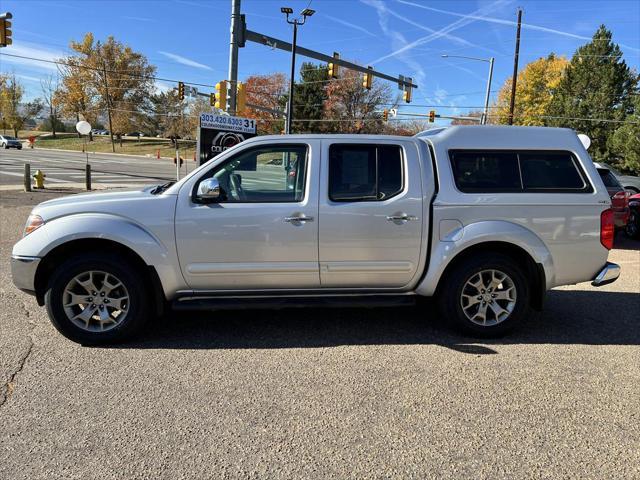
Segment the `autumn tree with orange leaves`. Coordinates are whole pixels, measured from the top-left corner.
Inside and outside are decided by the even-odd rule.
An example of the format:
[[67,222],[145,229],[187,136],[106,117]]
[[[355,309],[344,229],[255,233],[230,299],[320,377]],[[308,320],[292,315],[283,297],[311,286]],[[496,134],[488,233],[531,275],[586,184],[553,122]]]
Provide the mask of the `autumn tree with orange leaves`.
[[[267,108],[283,111],[286,100],[288,86],[287,77],[282,73],[274,73],[265,75],[252,75],[245,80],[246,100],[247,103],[261,106]],[[275,113],[255,109],[247,107],[244,111],[238,113],[238,115],[252,118],[258,120],[258,134],[274,134],[281,133],[284,127],[284,120],[282,116]]]

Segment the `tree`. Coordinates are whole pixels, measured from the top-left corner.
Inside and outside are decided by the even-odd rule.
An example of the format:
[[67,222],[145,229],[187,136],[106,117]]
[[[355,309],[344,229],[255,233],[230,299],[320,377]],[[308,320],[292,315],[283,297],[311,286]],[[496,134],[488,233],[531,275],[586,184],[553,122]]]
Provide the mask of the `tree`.
[[315,133],[321,130],[321,122],[313,122],[305,121],[306,119],[319,120],[323,118],[324,103],[327,99],[327,94],[325,88],[328,78],[328,69],[326,66],[316,65],[310,62],[304,62],[300,68],[301,81],[295,85],[294,92],[294,112],[292,130],[296,133]]
[[[283,112],[286,99],[288,85],[286,76],[282,73],[273,73],[265,75],[254,75],[249,77],[245,80],[246,98],[247,103],[253,104],[273,110]],[[237,112],[240,114],[248,116],[258,121],[258,134],[271,134],[280,133],[284,127],[283,115],[278,113],[260,110],[251,108],[247,108],[245,112]]]
[[24,92],[22,85],[16,80],[15,75],[6,76],[0,76],[0,109],[3,129],[8,128],[12,129],[15,137],[18,137],[18,133],[27,120],[34,119],[42,109],[42,103],[37,99],[29,103],[22,104],[22,99]]
[[345,70],[341,78],[329,81],[325,87],[327,98],[324,108],[325,118],[332,120],[323,123],[323,129],[330,132],[343,133],[380,133],[384,131],[384,124],[381,112],[391,102],[391,90],[388,84],[374,80],[370,91],[362,85],[362,74],[351,70]]
[[627,115],[632,112],[632,98],[639,80],[622,59],[622,52],[617,44],[612,42],[612,33],[602,25],[594,35],[592,41],[578,48],[567,67],[550,103],[548,111],[549,118],[547,124],[551,126],[567,127],[588,135],[591,139],[592,143],[589,151],[594,160],[614,162],[615,153],[611,151],[611,144],[609,140],[617,126],[617,122],[624,120]]
[[58,94],[59,88],[57,78],[55,81],[53,75],[49,75],[44,79],[40,81],[43,94],[44,106],[48,111],[48,125],[50,126],[53,138],[56,138],[56,127],[61,123],[59,118],[60,112],[59,96]]
[[115,153],[115,146],[113,136],[115,132],[122,145],[122,136],[128,129],[137,129],[146,99],[153,91],[155,67],[149,64],[145,56],[109,36],[105,42],[95,41],[92,33],[87,33],[81,42],[71,41],[70,48],[78,54],[62,59],[66,65],[62,70],[64,91],[63,102],[68,103],[67,109],[75,109],[78,115],[81,111],[95,114],[94,105],[100,110],[107,112],[111,137],[112,149]]
[[[556,56],[552,53],[547,57],[538,59],[526,65],[524,69],[518,73],[516,89],[516,97],[513,123],[519,125],[540,126],[545,125],[545,117],[554,92],[558,87],[565,69],[569,62],[566,58]],[[512,82],[511,76],[505,82],[499,91],[497,100],[494,106],[493,112],[489,113],[490,118],[501,124],[508,124]]]
[[58,65],[61,81],[60,87],[57,93],[57,101],[61,108],[61,114],[68,117],[74,117],[78,121],[82,119],[87,121],[93,125],[96,120],[98,115],[97,100],[94,90],[91,85],[91,71],[82,67],[82,59],[78,57],[72,57],[65,59],[65,65]]
[[180,100],[175,89],[170,91],[153,94],[149,96],[143,109],[145,115],[142,123],[144,130],[152,134],[160,134],[167,138],[179,136],[182,137],[186,135],[185,130],[186,130],[184,116],[185,102]]
[[634,95],[633,102],[633,113],[627,116],[624,123],[617,128],[610,139],[609,149],[615,154],[615,159],[614,163],[622,169],[635,175],[640,175],[640,91]]

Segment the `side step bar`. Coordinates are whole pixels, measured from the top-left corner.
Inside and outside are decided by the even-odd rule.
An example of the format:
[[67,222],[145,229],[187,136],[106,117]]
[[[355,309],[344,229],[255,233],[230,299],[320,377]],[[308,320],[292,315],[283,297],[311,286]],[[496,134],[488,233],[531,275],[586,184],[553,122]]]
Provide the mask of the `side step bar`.
[[245,296],[241,295],[233,296],[188,296],[175,299],[172,303],[172,309],[179,311],[228,310],[241,309],[267,309],[290,308],[322,307],[337,308],[353,307],[364,308],[371,308],[391,306],[413,306],[416,302],[416,295],[403,295],[387,294],[385,295],[341,295],[329,296],[325,295],[291,296]]

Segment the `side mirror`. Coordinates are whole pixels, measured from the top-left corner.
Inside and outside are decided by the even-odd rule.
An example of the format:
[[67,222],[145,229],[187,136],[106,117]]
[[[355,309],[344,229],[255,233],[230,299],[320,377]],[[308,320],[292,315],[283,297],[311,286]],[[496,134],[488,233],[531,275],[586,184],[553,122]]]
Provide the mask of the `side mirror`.
[[220,199],[221,193],[221,189],[218,180],[214,178],[208,178],[201,181],[199,185],[197,190],[196,199],[202,203],[212,203]]

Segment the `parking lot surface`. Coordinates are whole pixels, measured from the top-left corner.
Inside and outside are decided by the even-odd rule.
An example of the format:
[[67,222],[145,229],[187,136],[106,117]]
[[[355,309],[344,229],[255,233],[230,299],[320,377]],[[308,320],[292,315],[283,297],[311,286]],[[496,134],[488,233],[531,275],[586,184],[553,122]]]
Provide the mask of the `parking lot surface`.
[[19,236],[31,206],[56,194],[0,191],[0,479],[234,478],[640,478],[640,243],[622,240],[609,257],[623,267],[621,279],[597,290],[586,283],[549,291],[544,312],[507,338],[480,342],[450,332],[428,303],[420,308],[256,311],[225,311],[205,315],[177,314],[152,324],[145,335],[133,343],[107,348],[88,348],[74,344],[57,333],[33,298],[13,288],[9,268],[10,249]]

